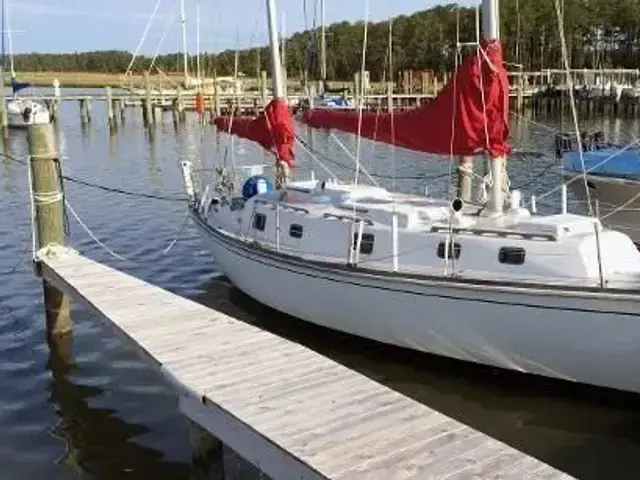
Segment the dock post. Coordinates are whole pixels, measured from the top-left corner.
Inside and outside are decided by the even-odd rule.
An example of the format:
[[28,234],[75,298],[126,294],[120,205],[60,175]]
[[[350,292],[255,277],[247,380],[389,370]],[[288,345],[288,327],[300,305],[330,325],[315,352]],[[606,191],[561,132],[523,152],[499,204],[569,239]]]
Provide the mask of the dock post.
[[82,124],[84,124],[87,122],[86,105],[86,100],[85,98],[81,98],[80,100],[79,98],[80,119]]
[[115,115],[120,118],[120,124],[124,126],[125,120],[125,113],[124,108],[123,101],[120,97],[120,99],[115,100]]
[[0,126],[2,130],[3,138],[8,138],[8,116],[6,107],[5,94],[5,86],[4,77],[2,77],[2,82],[0,90]]
[[[61,187],[62,183],[59,157],[53,125],[49,124],[33,125],[28,126],[28,139],[33,199],[32,199],[35,211],[35,233],[38,251],[50,245],[64,246],[65,242],[64,219],[64,199]],[[43,285],[46,314],[47,337],[62,335],[70,333],[72,329],[69,308],[69,298],[43,279]]]
[[421,70],[421,94],[425,96],[428,92],[428,88],[429,74],[428,72],[423,70],[422,72]]
[[112,90],[110,86],[105,86],[106,100],[106,104],[107,116],[109,127],[112,133],[117,127],[116,119],[114,111],[114,103],[112,97]]
[[189,420],[189,436],[191,448],[193,465],[205,478],[218,479],[224,479],[223,443],[194,421]]
[[361,89],[360,72],[356,72],[354,75],[354,103],[356,108],[359,108],[360,104],[361,96],[362,92],[359,90]]
[[473,171],[474,166],[473,161],[473,157],[469,156],[459,156],[458,175],[458,188],[457,195],[464,203],[472,201]]
[[60,102],[61,98],[60,83],[58,79],[55,77],[52,84],[54,89],[54,98],[51,102],[50,113],[52,122],[57,120],[57,119]]
[[211,95],[210,97],[209,95],[209,121],[212,126],[213,124],[216,116],[215,101],[215,95]]
[[179,120],[181,123],[186,121],[186,114],[184,105],[182,97],[182,87],[178,85],[177,92],[177,100],[178,116]]
[[142,103],[143,115],[143,121],[145,126],[148,127],[151,122],[151,110],[152,106],[151,99],[151,89],[149,73],[148,71],[144,72],[145,90],[145,99]]
[[517,100],[516,98],[517,105],[516,109],[518,114],[524,114],[524,75],[522,71],[522,66],[518,75],[517,94]]
[[260,84],[261,88],[262,104],[263,109],[267,105],[268,101],[267,90],[267,74],[266,70],[262,70],[261,73],[261,80]]
[[91,123],[92,119],[92,109],[91,100],[88,96],[85,99],[85,107],[86,117],[87,123]]

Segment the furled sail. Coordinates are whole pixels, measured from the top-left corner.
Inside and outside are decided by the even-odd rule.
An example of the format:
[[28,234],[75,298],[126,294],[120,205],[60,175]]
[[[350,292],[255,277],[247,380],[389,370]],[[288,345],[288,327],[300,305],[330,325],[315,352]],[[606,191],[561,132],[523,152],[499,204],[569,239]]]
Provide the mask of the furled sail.
[[[412,110],[390,113],[363,112],[359,135],[367,138],[419,151],[445,155],[471,155],[487,152],[493,157],[506,155],[510,150],[508,143],[508,111],[509,91],[507,73],[504,67],[500,40],[484,40],[476,52],[467,58],[441,92],[432,102]],[[355,111],[340,111],[325,109],[310,109],[303,114],[302,121],[314,128],[331,128],[357,134],[359,127],[359,113]]]
[[286,163],[293,168],[294,160],[293,147],[295,136],[291,114],[285,101],[279,98],[275,98],[265,107],[264,112],[257,117],[216,117],[215,122],[216,127],[221,130],[257,142],[266,149],[274,152],[278,160]]

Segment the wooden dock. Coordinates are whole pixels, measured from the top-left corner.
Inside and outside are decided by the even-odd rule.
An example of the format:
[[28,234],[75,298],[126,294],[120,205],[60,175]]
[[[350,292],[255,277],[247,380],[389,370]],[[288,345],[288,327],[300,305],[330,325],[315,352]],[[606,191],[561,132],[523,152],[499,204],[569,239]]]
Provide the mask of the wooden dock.
[[39,253],[39,264],[42,276],[57,288],[88,304],[101,320],[121,338],[124,345],[135,350],[177,390],[181,412],[212,434],[273,479],[320,479],[491,478],[572,478],[540,461],[388,388],[311,350],[86,258],[72,250],[61,247],[48,247]]

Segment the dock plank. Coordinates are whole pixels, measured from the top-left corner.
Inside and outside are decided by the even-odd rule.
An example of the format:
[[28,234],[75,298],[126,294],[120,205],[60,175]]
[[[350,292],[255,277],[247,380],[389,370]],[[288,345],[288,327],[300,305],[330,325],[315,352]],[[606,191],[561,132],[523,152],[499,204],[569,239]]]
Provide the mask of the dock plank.
[[547,478],[572,478],[538,460],[396,392],[309,349],[154,286],[65,249],[59,249],[41,258],[43,276],[53,284],[87,303],[119,336],[127,346],[139,352],[177,389],[182,412],[233,448],[242,456],[273,478],[398,479],[456,476],[486,478],[520,477],[533,474]]

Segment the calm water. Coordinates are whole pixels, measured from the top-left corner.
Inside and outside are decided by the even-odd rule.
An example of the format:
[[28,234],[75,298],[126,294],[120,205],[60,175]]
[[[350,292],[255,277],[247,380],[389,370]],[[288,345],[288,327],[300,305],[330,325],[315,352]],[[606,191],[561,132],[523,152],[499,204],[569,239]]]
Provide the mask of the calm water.
[[[185,216],[185,203],[128,197],[67,182],[66,191],[72,207],[101,241],[128,261],[120,262],[95,243],[71,216],[69,244],[90,257],[132,273],[148,281],[268,329],[306,345],[435,408],[583,479],[631,473],[640,454],[640,397],[515,375],[391,348],[310,326],[266,308],[242,294],[217,274],[215,261],[202,247],[192,227],[188,224],[169,253],[162,252],[178,233]],[[3,275],[0,297],[0,478],[141,478],[180,479],[192,476],[187,425],[170,390],[81,305],[73,303],[74,335],[71,343],[55,345],[51,353],[45,339],[41,284],[32,271],[27,175],[24,165],[0,159],[0,271]],[[183,195],[178,160],[187,159],[205,170],[225,158],[238,165],[257,161],[271,164],[271,159],[248,142],[236,140],[231,150],[228,136],[215,134],[209,125],[201,129],[193,116],[176,131],[168,113],[151,136],[144,130],[139,109],[127,109],[125,124],[111,137],[101,104],[95,104],[91,126],[80,125],[77,103],[63,103],[59,131],[65,175],[127,190],[173,196]],[[536,119],[544,125],[513,124],[514,145],[523,150],[548,152],[545,157],[516,157],[511,161],[513,186],[537,181],[525,190],[541,194],[560,184],[554,168],[552,128],[557,128],[562,121]],[[449,171],[448,162],[398,150],[394,157],[387,147],[364,142],[363,163],[372,173],[387,174],[396,171],[398,177],[432,176]],[[326,134],[316,131],[311,139],[303,126],[297,130],[320,152],[330,152],[335,163],[325,164],[344,180],[353,172],[353,163]],[[613,141],[626,142],[639,125],[624,119],[585,123],[585,128],[602,128]],[[405,178],[395,180],[383,179],[380,183],[406,191],[424,192],[425,181]],[[26,148],[25,132],[13,132],[5,148],[12,155],[24,159]],[[230,478],[238,478],[252,471],[228,451],[226,470]],[[322,169],[299,151],[300,174],[322,176]],[[431,194],[447,192],[448,180],[428,181]],[[541,208],[558,208],[558,192],[540,202]],[[579,189],[570,190],[574,210],[584,209]],[[347,148],[354,150],[354,139],[341,136]],[[636,213],[622,218],[633,229]]]

